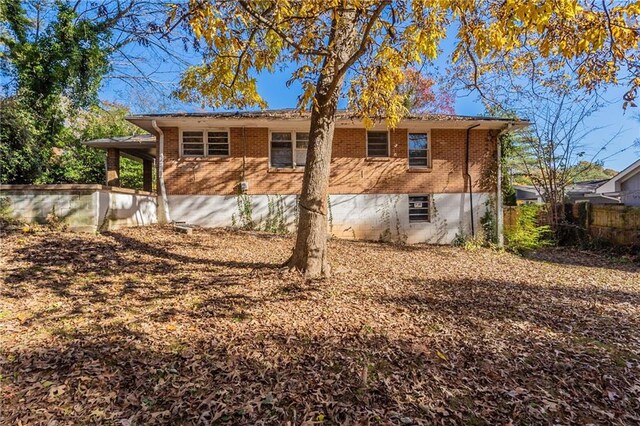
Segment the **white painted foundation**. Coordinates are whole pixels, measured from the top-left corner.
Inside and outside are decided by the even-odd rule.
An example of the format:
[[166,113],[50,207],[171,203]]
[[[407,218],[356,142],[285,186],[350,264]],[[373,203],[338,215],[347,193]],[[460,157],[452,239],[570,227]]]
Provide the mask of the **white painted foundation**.
[[[409,223],[408,194],[377,194],[331,195],[329,224],[331,233],[334,237],[351,239],[404,241],[411,244],[420,243],[450,244],[458,234],[471,235],[469,195],[462,193],[433,194],[432,217],[430,223]],[[241,202],[237,196],[225,196],[169,195],[168,200],[172,220],[205,227],[224,227],[241,224]],[[286,223],[290,231],[295,231],[297,219],[297,195],[251,195],[246,198],[251,205],[251,218],[258,227],[263,228],[269,217],[269,204],[272,209],[280,202]],[[475,230],[480,230],[480,218],[485,214],[490,193],[479,193],[473,195]]]

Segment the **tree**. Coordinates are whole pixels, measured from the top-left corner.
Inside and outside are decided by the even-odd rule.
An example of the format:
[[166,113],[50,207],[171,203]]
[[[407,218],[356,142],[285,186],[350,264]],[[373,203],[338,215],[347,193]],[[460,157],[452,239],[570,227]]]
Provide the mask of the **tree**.
[[582,160],[572,167],[570,173],[573,177],[573,183],[580,182],[609,179],[615,176],[618,172],[615,170],[603,167],[603,161],[592,161]]
[[[114,77],[138,82],[151,80],[143,71],[142,66],[128,49],[132,44],[169,51],[161,42],[165,35],[155,21],[166,16],[166,6],[144,0],[110,0],[102,2],[34,0],[30,1],[0,0],[0,71],[5,78],[4,95],[8,100],[2,104],[3,127],[0,132],[4,140],[18,133],[22,138],[11,139],[11,155],[25,160],[3,159],[4,175],[1,180],[19,183],[50,183],[62,180],[54,152],[58,148],[69,151],[83,148],[65,146],[67,139],[65,124],[79,112],[97,104],[99,89],[105,77]],[[19,117],[30,125],[25,126],[16,121]],[[5,109],[10,103],[13,111]]]
[[[49,180],[59,183],[88,183],[105,184],[105,166],[106,156],[104,151],[89,147],[84,144],[86,140],[141,134],[141,129],[125,120],[125,116],[129,115],[129,109],[116,103],[104,102],[80,111],[68,122],[62,135],[62,149],[58,150],[59,154],[55,156]],[[120,167],[120,180],[123,187],[138,189],[143,188],[142,164],[138,162],[122,157]]]
[[405,79],[398,87],[398,91],[404,99],[403,106],[409,113],[420,114],[428,113],[433,114],[455,114],[455,107],[454,109],[455,98],[454,94],[450,92],[438,87],[435,79],[425,75],[415,68],[405,69]]
[[33,183],[41,173],[42,165],[46,163],[46,154],[39,148],[37,143],[38,133],[37,126],[33,117],[21,104],[19,100],[12,97],[0,99],[0,183]]
[[[272,71],[285,62],[297,65],[290,78],[303,86],[298,106],[302,110],[310,110],[310,139],[299,205],[300,217],[295,247],[287,265],[305,272],[308,279],[330,275],[327,251],[327,203],[331,149],[336,109],[341,95],[347,93],[349,109],[368,126],[382,116],[391,128],[407,113],[397,87],[404,82],[407,69],[438,57],[438,44],[446,35],[447,28],[457,24],[457,46],[453,60],[472,62],[478,58],[499,57],[527,46],[549,61],[562,61],[580,64],[577,69],[582,87],[592,88],[617,78],[621,65],[636,63],[639,35],[637,30],[640,5],[633,3],[614,6],[583,1],[562,0],[551,2],[509,0],[478,2],[464,1],[352,0],[249,1],[217,2],[194,0],[183,10],[177,5],[171,15],[174,20],[188,23],[196,38],[205,43],[204,64],[190,68],[183,75],[179,97],[184,100],[196,100],[214,107],[225,106],[239,107],[266,106],[256,88],[256,73]],[[639,78],[631,83],[639,86]]]
[[588,134],[598,129],[587,125],[588,119],[600,106],[597,96],[577,98],[568,92],[556,99],[552,96],[541,96],[542,92],[521,97],[516,109],[532,119],[532,126],[516,135],[513,140],[514,148],[511,161],[519,168],[541,196],[547,207],[548,221],[554,231],[560,232],[565,219],[564,209],[567,186],[585,180],[611,177],[616,171],[605,171],[602,166],[604,161],[631,148],[633,144],[610,153],[609,146],[618,137],[619,131],[598,147],[590,149],[583,142]]
[[532,183],[547,205],[549,223],[555,231],[564,219],[564,211],[565,191],[567,186],[574,181],[575,176],[573,172],[576,165],[585,155],[581,141],[591,129],[585,129],[584,122],[589,116],[596,111],[598,106],[596,102],[590,99],[578,102],[566,96],[557,100],[546,98],[527,99],[531,103],[527,111],[535,125],[523,132],[519,139],[520,148],[518,155]]

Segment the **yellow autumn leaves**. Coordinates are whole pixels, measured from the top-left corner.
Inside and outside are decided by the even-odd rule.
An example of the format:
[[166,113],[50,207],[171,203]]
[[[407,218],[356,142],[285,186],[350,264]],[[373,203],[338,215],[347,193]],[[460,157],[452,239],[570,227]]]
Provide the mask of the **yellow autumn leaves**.
[[[295,65],[292,80],[302,84],[299,108],[310,108],[315,92],[315,83],[326,59],[331,57],[335,49],[330,43],[332,29],[340,15],[339,8],[352,8],[357,11],[358,40],[354,40],[353,49],[364,45],[365,53],[350,67],[345,88],[351,109],[363,116],[367,125],[374,117],[385,116],[389,125],[394,126],[405,113],[396,89],[404,80],[404,69],[437,58],[441,53],[438,47],[451,27],[457,28],[458,44],[452,59],[460,62],[509,56],[517,73],[533,52],[537,59],[543,58],[550,71],[574,63],[579,85],[589,90],[604,82],[616,82],[623,62],[638,62],[640,1],[597,3],[573,0],[536,1],[516,0],[487,1],[465,0],[399,0],[390,2],[374,23],[368,36],[364,37],[366,20],[381,2],[372,0],[242,0],[231,2],[213,2],[190,0],[189,24],[195,36],[210,48],[204,64],[191,68],[184,74],[179,95],[183,100],[198,100],[213,107],[228,106],[243,108],[251,106],[266,107],[266,103],[258,93],[255,76],[264,70],[273,71],[281,67]],[[486,65],[476,64],[477,72],[491,71]]]

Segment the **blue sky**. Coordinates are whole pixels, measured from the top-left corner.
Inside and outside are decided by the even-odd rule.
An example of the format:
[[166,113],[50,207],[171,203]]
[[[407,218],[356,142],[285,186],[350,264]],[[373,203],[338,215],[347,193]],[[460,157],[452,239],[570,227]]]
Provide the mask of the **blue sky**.
[[[640,157],[640,146],[631,147],[636,139],[640,138],[640,108],[630,108],[624,113],[622,106],[622,97],[625,91],[623,87],[611,87],[600,93],[609,103],[591,116],[584,125],[590,130],[584,144],[589,159],[606,142],[619,132],[614,141],[596,158],[604,160],[604,166],[620,171]],[[101,99],[121,102],[130,105],[133,112],[142,113],[177,111],[203,111],[200,105],[181,104],[172,100],[161,106],[161,99],[166,99],[179,80],[179,76],[184,66],[166,58],[153,60],[142,52],[144,68],[154,71],[153,78],[161,82],[157,94],[149,97],[145,90],[133,88],[117,79],[106,80],[101,91]],[[258,77],[258,90],[272,109],[295,107],[300,90],[299,85],[286,86],[290,70],[285,70],[272,74],[263,74]],[[468,115],[479,115],[484,113],[484,107],[474,93],[457,93],[455,108],[457,114]],[[452,42],[450,37],[443,44],[444,53],[434,65],[439,69],[447,69],[447,50],[451,50]],[[197,56],[190,56],[187,60],[192,63],[198,62]],[[626,147],[630,147],[621,153],[614,155],[617,151],[622,150]]]

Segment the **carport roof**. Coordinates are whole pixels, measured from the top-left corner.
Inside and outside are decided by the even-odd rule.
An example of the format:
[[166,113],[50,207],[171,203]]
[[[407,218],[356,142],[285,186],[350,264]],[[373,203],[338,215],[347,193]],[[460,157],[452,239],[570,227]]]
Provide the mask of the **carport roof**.
[[124,156],[129,158],[136,157],[132,159],[140,159],[153,160],[156,156],[156,136],[149,134],[145,134],[141,135],[136,135],[120,137],[103,138],[86,141],[83,143],[86,145],[95,148],[107,149],[112,148],[119,149]]

